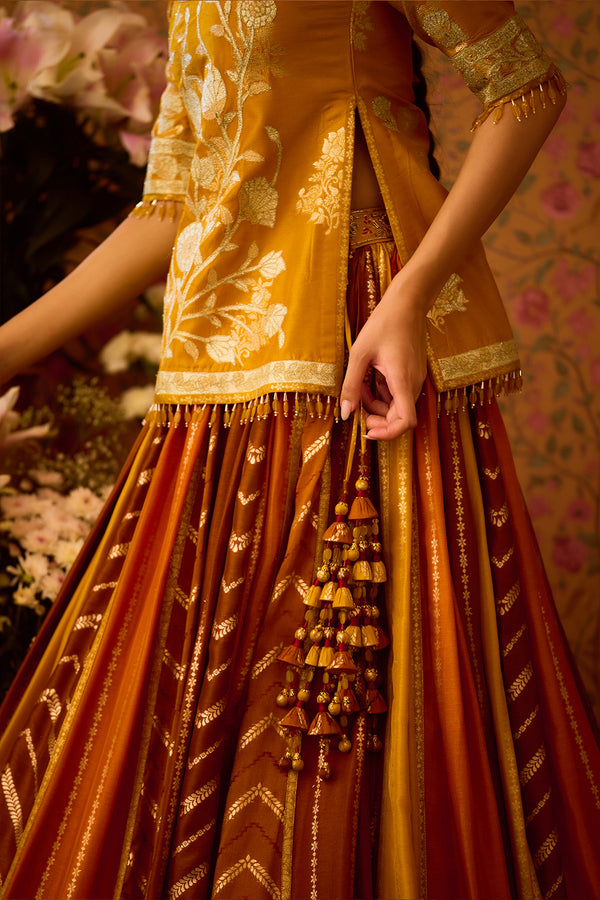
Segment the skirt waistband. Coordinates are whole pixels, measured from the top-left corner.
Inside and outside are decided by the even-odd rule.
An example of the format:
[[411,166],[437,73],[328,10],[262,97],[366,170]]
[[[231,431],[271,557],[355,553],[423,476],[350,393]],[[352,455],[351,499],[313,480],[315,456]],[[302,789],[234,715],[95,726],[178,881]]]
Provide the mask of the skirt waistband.
[[361,246],[382,241],[392,241],[393,237],[389,221],[385,209],[381,208],[372,208],[368,209],[351,210],[350,217],[350,252]]

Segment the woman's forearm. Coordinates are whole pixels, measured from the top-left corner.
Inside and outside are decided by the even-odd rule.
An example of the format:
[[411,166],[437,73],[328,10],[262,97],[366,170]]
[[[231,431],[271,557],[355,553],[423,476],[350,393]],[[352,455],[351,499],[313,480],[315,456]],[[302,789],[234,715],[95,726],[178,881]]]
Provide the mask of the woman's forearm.
[[70,339],[115,315],[134,301],[144,289],[165,277],[176,232],[176,222],[156,216],[140,217],[133,216],[128,218],[68,276],[39,299],[0,328],[0,384],[57,349]]
[[428,309],[451,274],[457,270],[511,198],[557,120],[564,105],[565,98],[559,95],[555,104],[548,102],[545,109],[540,108],[526,120],[517,123],[508,106],[499,122],[494,123],[490,116],[477,130],[456,181],[439,212],[408,264],[411,276],[420,287],[422,304]]

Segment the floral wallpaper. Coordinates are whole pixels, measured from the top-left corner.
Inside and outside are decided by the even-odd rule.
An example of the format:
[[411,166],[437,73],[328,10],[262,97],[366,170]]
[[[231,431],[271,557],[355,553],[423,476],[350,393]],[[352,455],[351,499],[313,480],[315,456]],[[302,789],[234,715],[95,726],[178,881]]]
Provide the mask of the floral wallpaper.
[[[517,4],[517,9],[560,67],[570,86],[566,109],[514,198],[485,238],[487,252],[520,343],[524,380],[523,393],[502,403],[520,479],[560,615],[586,687],[598,714],[600,701],[600,253],[598,224],[600,207],[600,104],[599,81],[600,5],[592,0],[548,0]],[[469,141],[469,127],[479,108],[441,54],[427,51],[426,67],[433,128],[444,182],[450,185]]]

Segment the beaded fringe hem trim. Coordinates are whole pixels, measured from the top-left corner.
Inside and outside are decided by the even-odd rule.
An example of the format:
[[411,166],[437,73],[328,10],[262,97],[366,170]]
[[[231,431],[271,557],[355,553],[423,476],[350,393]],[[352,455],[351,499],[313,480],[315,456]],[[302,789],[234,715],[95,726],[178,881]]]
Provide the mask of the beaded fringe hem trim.
[[182,200],[171,198],[151,198],[145,197],[133,208],[129,214],[130,216],[140,218],[147,218],[156,214],[161,221],[166,218],[173,223],[180,217]]
[[510,104],[513,114],[518,122],[537,112],[538,104],[544,110],[548,102],[556,104],[557,94],[563,95],[567,92],[567,83],[559,70],[554,67],[544,79],[529,84],[510,94],[490,103],[474,121],[471,130],[472,132],[491,115],[495,124],[502,118],[505,106]]
[[[143,422],[168,426],[183,421],[185,425],[201,417],[207,408],[212,408],[211,425],[216,418],[218,410],[222,410],[224,427],[230,427],[240,409],[239,424],[244,425],[249,422],[279,415],[298,417],[305,406],[307,417],[321,419],[328,418],[332,410],[336,422],[341,420],[339,398],[321,394],[272,392],[246,402],[230,403],[180,403],[156,402],[150,408]],[[437,408],[438,416],[444,413],[449,415],[468,408],[489,403],[495,398],[519,392],[522,387],[522,374],[519,370],[500,376],[496,376],[473,385],[442,392],[437,394]]]

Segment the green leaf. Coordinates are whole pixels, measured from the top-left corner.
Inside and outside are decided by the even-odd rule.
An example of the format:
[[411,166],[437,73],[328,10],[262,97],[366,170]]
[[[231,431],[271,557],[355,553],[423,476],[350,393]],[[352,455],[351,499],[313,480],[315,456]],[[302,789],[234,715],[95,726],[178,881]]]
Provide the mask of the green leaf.
[[542,454],[538,453],[539,454],[534,454],[528,458],[528,463],[529,467],[534,468],[542,468],[548,465],[548,460],[546,456]]
[[595,63],[598,57],[598,52],[597,48],[593,48],[588,50],[586,54],[586,62],[591,65]]
[[515,230],[514,233],[515,236],[520,243],[527,244],[531,244],[531,235],[527,232],[520,230]]
[[528,173],[523,179],[517,191],[520,194],[525,192],[530,189],[537,180],[537,176],[532,173]]
[[569,374],[569,369],[563,360],[559,358],[555,358],[555,367],[557,372],[560,376],[565,377]]
[[564,445],[560,448],[559,453],[562,460],[566,460],[570,458],[572,454],[573,450],[572,445]]
[[586,431],[584,422],[582,421],[580,417],[575,414],[573,414],[571,418],[572,424],[575,431],[580,434],[585,434]]
[[571,47],[571,56],[577,59],[581,56],[583,48],[581,39],[577,38],[573,43]]
[[539,476],[532,476],[529,481],[529,485],[531,488],[536,487],[540,487],[546,485],[547,479],[543,477]]
[[578,15],[576,19],[576,23],[579,28],[586,28],[591,23],[593,16],[593,9],[591,5]]
[[533,352],[547,351],[554,347],[555,343],[555,340],[552,335],[548,334],[542,334],[536,339],[531,348]]
[[548,438],[546,442],[546,449],[548,453],[552,454],[556,452],[558,445],[557,438],[555,434],[551,434]]
[[554,399],[557,400],[563,399],[570,394],[570,383],[567,381],[562,381],[556,384],[554,391]]
[[567,414],[567,407],[561,407],[553,411],[551,415],[551,420],[554,425],[557,426],[562,423],[565,419]]

